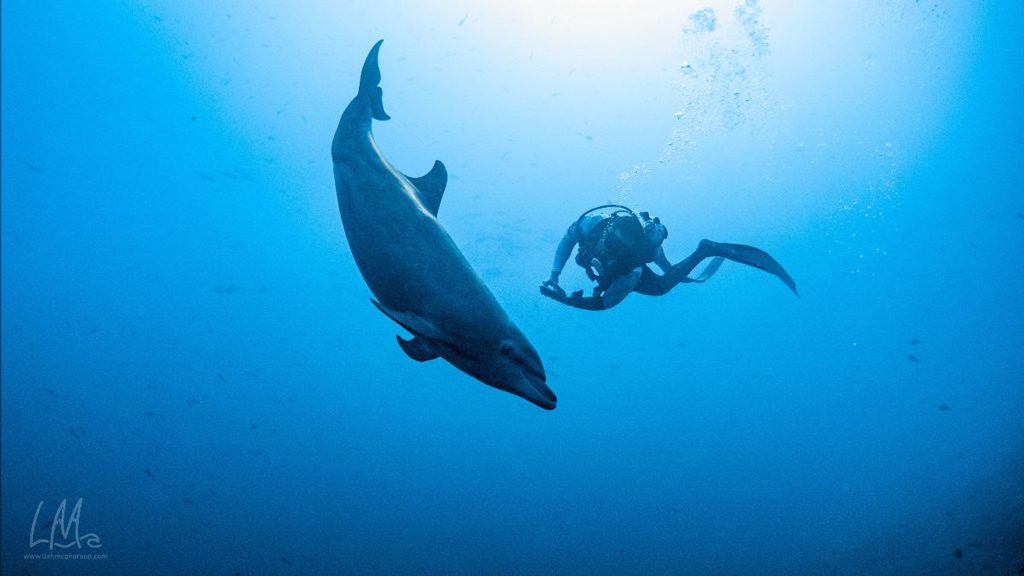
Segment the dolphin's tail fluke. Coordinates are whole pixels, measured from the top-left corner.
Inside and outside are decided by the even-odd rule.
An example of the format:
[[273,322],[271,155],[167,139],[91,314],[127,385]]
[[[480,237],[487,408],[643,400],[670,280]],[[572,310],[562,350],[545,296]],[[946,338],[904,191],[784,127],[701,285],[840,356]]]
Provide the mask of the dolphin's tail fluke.
[[705,250],[708,256],[721,257],[744,264],[755,267],[774,275],[784,282],[795,294],[799,296],[795,282],[777,261],[767,253],[757,248],[745,245],[713,242],[708,240],[702,240],[700,249]]
[[383,40],[379,40],[371,49],[364,63],[361,74],[359,88],[359,95],[369,100],[372,117],[377,120],[389,120],[390,116],[385,112],[382,101],[382,90],[379,86],[381,78],[378,61],[378,53]]

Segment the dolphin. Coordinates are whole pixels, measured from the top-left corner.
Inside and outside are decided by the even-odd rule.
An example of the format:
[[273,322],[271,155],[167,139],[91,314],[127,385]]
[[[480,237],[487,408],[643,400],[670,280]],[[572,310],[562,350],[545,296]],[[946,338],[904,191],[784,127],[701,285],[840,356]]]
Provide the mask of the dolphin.
[[422,362],[440,357],[485,384],[515,394],[547,410],[556,408],[557,398],[546,384],[545,370],[535,349],[508,316],[438,220],[437,214],[447,182],[447,170],[439,160],[426,175],[416,178],[403,175],[381,154],[372,135],[372,120],[389,120],[383,106],[378,55],[382,40],[373,45],[363,65],[357,94],[342,113],[331,147],[336,188],[343,226],[354,260],[376,300],[371,301],[382,312],[413,335],[408,339],[396,336],[401,349],[413,360]]

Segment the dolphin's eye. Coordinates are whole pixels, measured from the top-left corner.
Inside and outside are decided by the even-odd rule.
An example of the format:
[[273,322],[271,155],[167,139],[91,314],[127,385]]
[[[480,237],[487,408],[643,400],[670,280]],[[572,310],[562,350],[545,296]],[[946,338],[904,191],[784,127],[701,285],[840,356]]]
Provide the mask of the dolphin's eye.
[[507,343],[503,343],[505,344],[502,344],[500,350],[502,354],[507,356],[508,355],[512,354],[513,350],[514,350],[512,345]]

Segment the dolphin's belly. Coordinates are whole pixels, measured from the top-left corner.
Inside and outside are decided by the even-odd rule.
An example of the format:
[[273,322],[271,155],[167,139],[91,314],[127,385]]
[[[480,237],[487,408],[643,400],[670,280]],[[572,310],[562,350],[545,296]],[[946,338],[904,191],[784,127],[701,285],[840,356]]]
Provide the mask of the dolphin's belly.
[[381,303],[396,310],[409,311],[436,319],[439,314],[461,324],[460,320],[505,318],[505,313],[466,260],[457,246],[437,220],[412,196],[416,192],[391,174],[387,186],[380,186],[381,174],[373,178],[352,182],[346,191],[339,190],[339,205],[345,230],[354,259],[369,288]]

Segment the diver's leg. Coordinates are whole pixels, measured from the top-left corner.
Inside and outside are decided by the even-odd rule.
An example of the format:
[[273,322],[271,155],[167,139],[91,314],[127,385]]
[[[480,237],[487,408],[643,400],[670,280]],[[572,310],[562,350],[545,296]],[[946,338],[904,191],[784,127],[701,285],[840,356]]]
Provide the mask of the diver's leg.
[[644,266],[640,278],[634,291],[641,294],[653,296],[658,296],[663,295],[670,291],[678,282],[669,279],[667,274],[663,275],[659,275],[652,270],[648,266]]
[[674,265],[663,274],[659,275],[645,265],[640,279],[634,291],[642,294],[656,296],[664,295],[681,282],[693,282],[689,275],[702,261],[713,255],[709,252],[713,243],[708,240],[702,240],[695,251],[689,256]]
[[680,283],[687,282],[702,282],[716,272],[720,261],[713,261],[699,278],[693,279],[688,276],[705,258],[724,258],[758,268],[776,276],[798,295],[796,284],[778,262],[765,252],[752,246],[715,242],[703,239],[694,253],[673,266],[663,275],[659,276],[648,268],[642,276],[635,290],[637,292],[650,295],[663,295]]
[[[602,306],[605,309],[611,308],[619,303],[631,292],[635,289],[643,273],[641,268],[638,268],[625,275],[619,277],[612,281],[606,290],[601,294]],[[645,265],[642,269],[648,269]]]
[[674,265],[667,271],[665,275],[674,278],[676,283],[682,282],[684,277],[688,277],[691,272],[705,259],[712,255],[709,250],[715,243],[708,240],[704,239],[699,244],[697,249],[689,256]]

